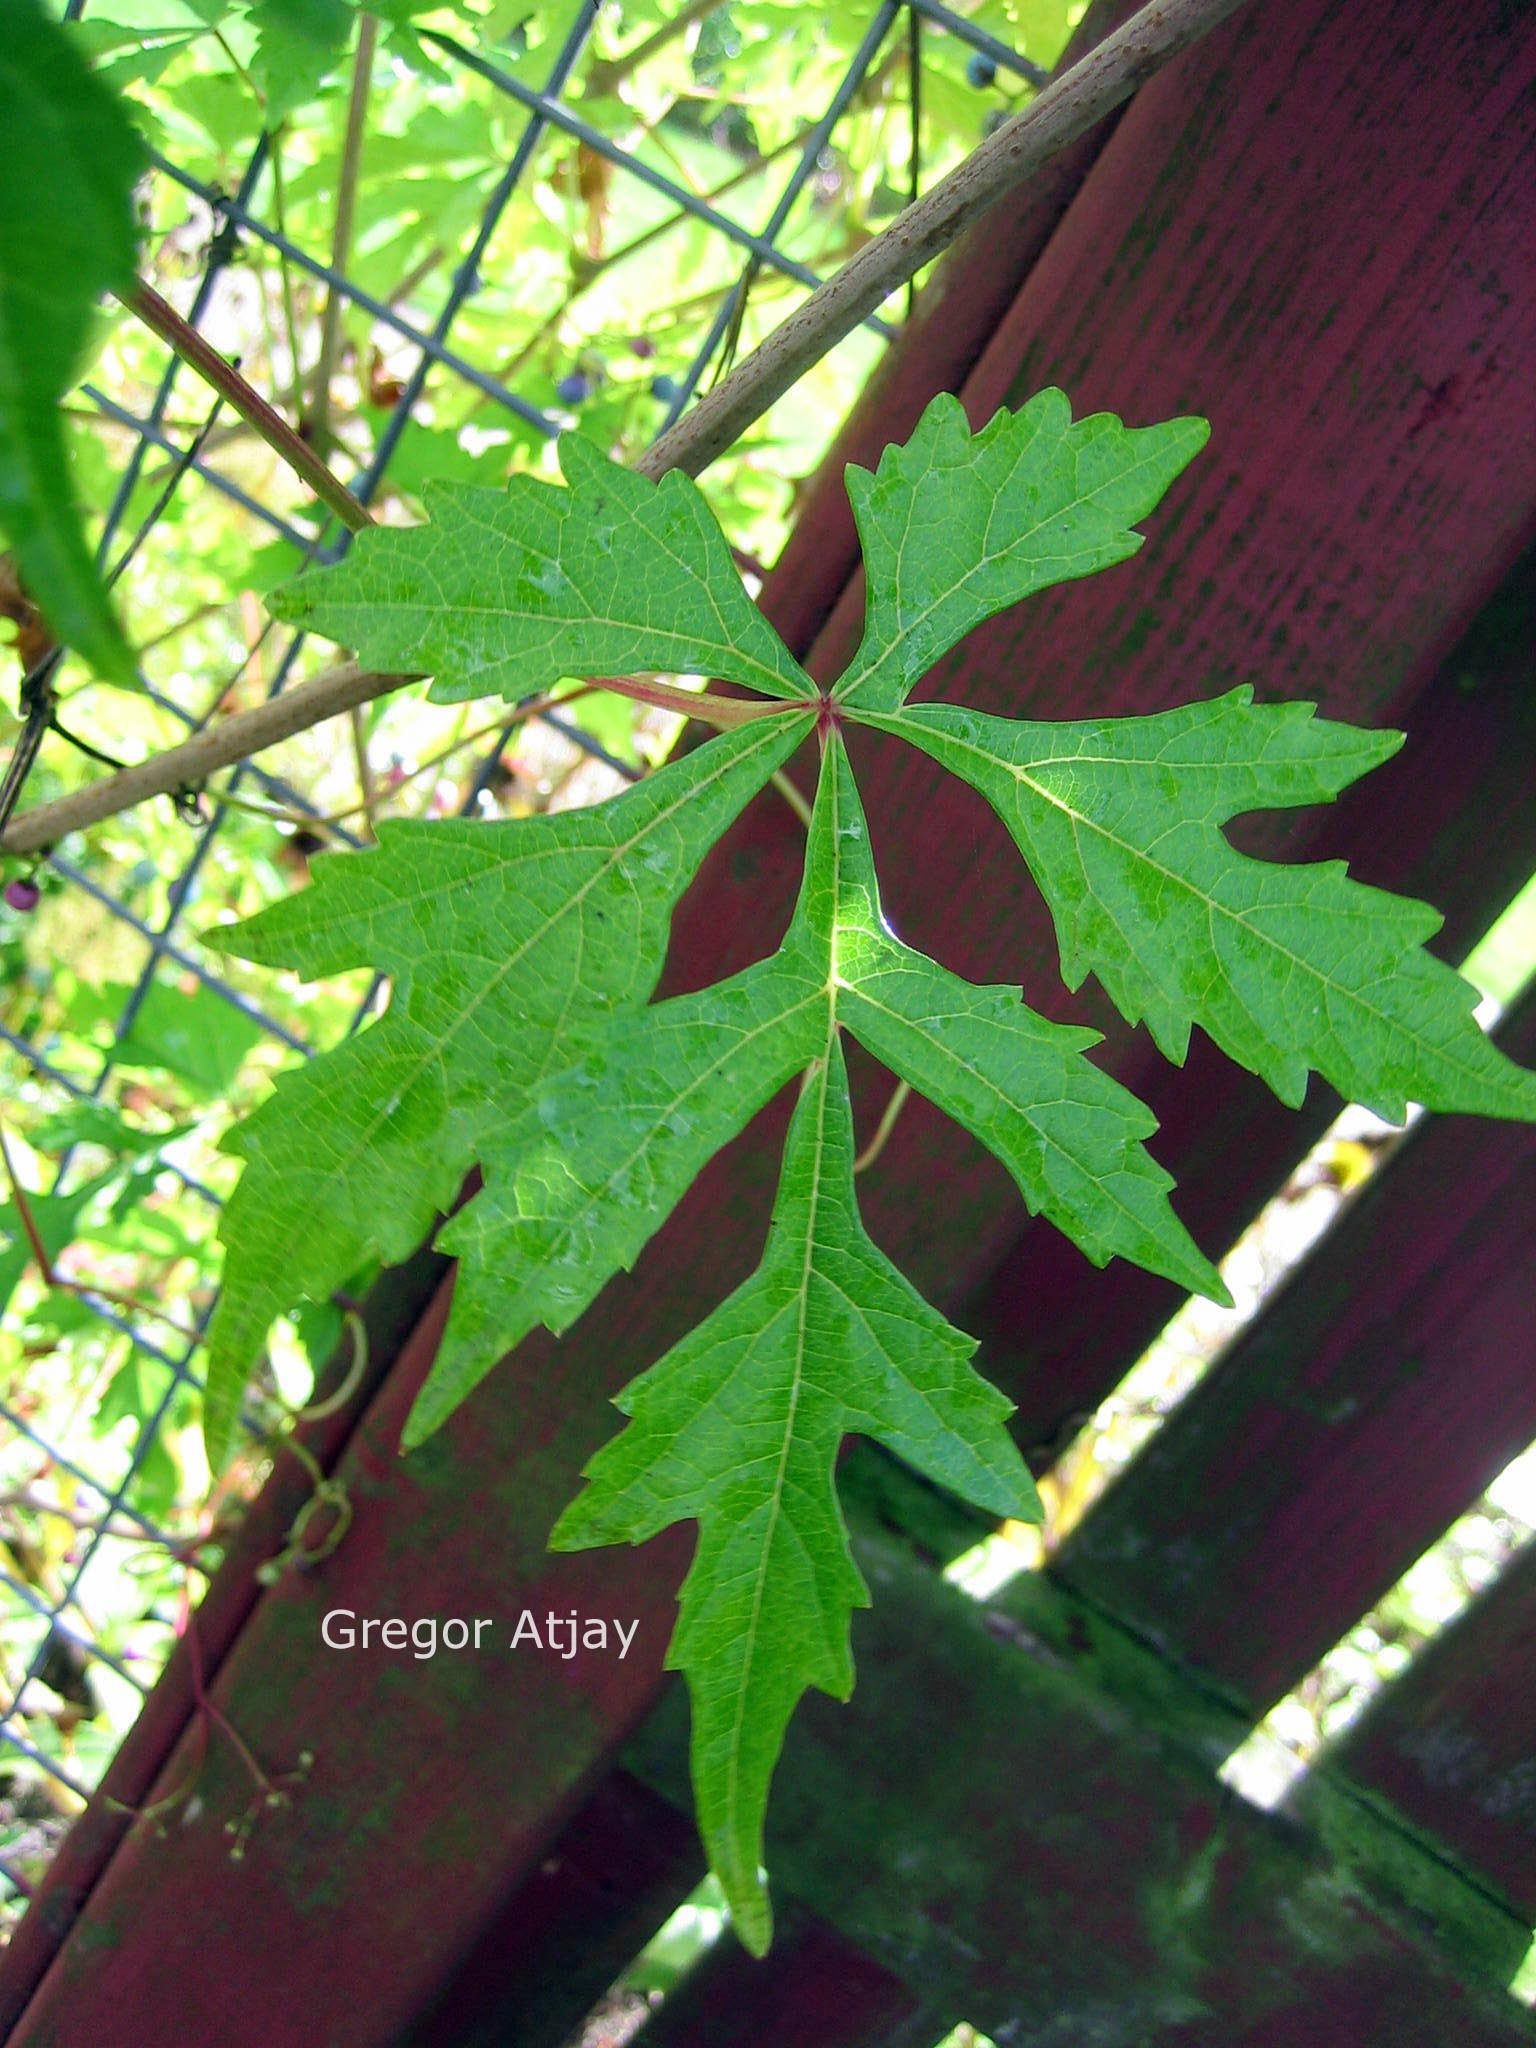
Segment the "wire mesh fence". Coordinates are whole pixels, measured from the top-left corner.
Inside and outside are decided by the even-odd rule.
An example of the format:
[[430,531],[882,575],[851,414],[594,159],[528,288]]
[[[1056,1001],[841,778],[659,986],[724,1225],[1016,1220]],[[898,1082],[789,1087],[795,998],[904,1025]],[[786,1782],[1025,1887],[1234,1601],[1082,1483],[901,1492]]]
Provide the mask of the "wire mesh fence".
[[[629,457],[674,421],[702,388],[1038,83],[1067,33],[1068,8],[989,1],[963,12],[926,0],[832,7],[561,4],[431,16],[381,34],[368,18],[331,73],[297,80],[236,22],[217,34],[179,1],[103,10],[72,0],[63,11],[100,66],[137,97],[153,164],[142,195],[145,270],[194,325],[277,401],[360,500],[387,521],[417,519],[430,478],[499,483],[515,470],[547,471],[557,436],[578,429]],[[359,1027],[382,1003],[377,982],[261,982],[208,947],[207,933],[300,880],[314,852],[366,843],[381,815],[505,815],[596,798],[662,756],[676,721],[573,693],[569,710],[431,711],[413,689],[52,850],[31,878],[39,902],[0,915],[0,1034],[6,1045],[9,1197],[0,1213],[0,1617],[0,1871],[13,1910],[122,1737],[219,1552],[198,1440],[200,1332],[213,1303],[217,1216],[233,1172],[217,1139],[280,1066]],[[47,643],[23,592],[0,587],[23,670],[59,676],[51,730],[21,714],[13,736],[29,802],[54,795],[304,679],[326,656],[261,616],[261,591],[344,550],[348,537],[159,344],[126,323],[114,329],[68,408],[77,481],[142,659],[142,696],[101,690]],[[905,310],[892,301],[770,413],[707,482],[751,580],[776,550],[806,476]],[[254,1431],[300,1402],[341,1330],[341,1306],[296,1316],[252,1393]],[[39,1247],[64,1286],[44,1286]]]

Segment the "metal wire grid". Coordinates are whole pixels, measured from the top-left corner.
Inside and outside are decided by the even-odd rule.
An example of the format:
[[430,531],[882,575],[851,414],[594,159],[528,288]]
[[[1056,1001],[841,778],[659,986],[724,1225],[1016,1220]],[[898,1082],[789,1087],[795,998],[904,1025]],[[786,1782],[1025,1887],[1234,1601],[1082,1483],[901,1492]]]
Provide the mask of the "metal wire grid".
[[[1040,68],[938,0],[881,0],[830,102],[800,142],[793,167],[761,231],[754,232],[607,137],[564,101],[595,27],[601,0],[584,0],[538,91],[452,38],[427,31],[421,39],[516,103],[523,117],[519,138],[480,212],[478,225],[430,330],[413,322],[350,276],[313,256],[257,210],[255,199],[269,160],[266,137],[257,142],[233,194],[218,192],[157,150],[150,153],[156,171],[210,208],[215,227],[187,315],[193,327],[204,322],[242,235],[271,247],[416,351],[416,359],[367,459],[349,485],[365,505],[377,495],[432,372],[447,374],[546,437],[563,425],[452,345],[451,333],[464,304],[481,285],[481,264],[508,204],[547,134],[563,133],[651,189],[743,255],[742,272],[727,289],[668,406],[665,427],[682,412],[725,345],[744,294],[763,267],[814,288],[819,276],[780,246],[781,236],[834,131],[901,20],[916,54],[924,24],[958,38],[984,59],[1030,85],[1044,82]],[[0,1581],[38,1617],[40,1646],[0,1717],[0,1740],[82,1799],[90,1788],[27,1738],[15,1719],[57,1636],[110,1667],[142,1696],[146,1681],[96,1638],[80,1600],[81,1583],[107,1533],[131,1525],[151,1541],[170,1542],[128,1499],[180,1387],[198,1382],[195,1341],[169,1350],[109,1301],[86,1295],[86,1308],[165,1374],[164,1388],[139,1425],[122,1471],[113,1479],[91,1472],[10,1407],[0,1403],[0,1420],[40,1450],[101,1506],[81,1513],[82,1535],[60,1597],[53,1601],[8,1572]],[[60,853],[49,856],[53,868],[70,886],[86,892],[149,945],[147,958],[116,1022],[113,1044],[89,1087],[58,1069],[39,1047],[0,1026],[0,1034],[16,1059],[75,1099],[99,1100],[162,961],[169,961],[286,1048],[308,1055],[307,1043],[177,939],[185,909],[229,813],[215,801],[170,887],[165,914],[152,924]],[[157,449],[184,465],[186,477],[220,494],[313,561],[336,559],[350,538],[331,523],[311,536],[243,489],[166,429],[171,398],[186,372],[172,356],[146,417],[132,412],[91,382],[81,388],[102,417],[132,431],[136,441],[106,512],[98,551],[104,566],[117,548],[146,456]],[[293,812],[317,815],[303,794],[255,762],[239,768],[229,787],[248,780]],[[461,812],[472,811],[518,721],[512,717],[480,758]],[[636,774],[575,725],[548,713],[544,719],[580,749],[627,776]],[[305,640],[296,632],[277,661],[268,695],[285,688]],[[146,685],[152,701],[192,731],[212,712],[196,713]],[[217,1194],[172,1164],[170,1168],[194,1197],[217,1208]],[[352,1030],[364,1021],[378,997],[376,982],[352,1016]],[[0,1874],[20,1893],[29,1889],[23,1874],[0,1860]],[[62,1192],[72,1164],[66,1152],[51,1191]],[[68,0],[66,18],[82,16],[87,0]],[[869,326],[889,337],[890,323],[872,317]]]

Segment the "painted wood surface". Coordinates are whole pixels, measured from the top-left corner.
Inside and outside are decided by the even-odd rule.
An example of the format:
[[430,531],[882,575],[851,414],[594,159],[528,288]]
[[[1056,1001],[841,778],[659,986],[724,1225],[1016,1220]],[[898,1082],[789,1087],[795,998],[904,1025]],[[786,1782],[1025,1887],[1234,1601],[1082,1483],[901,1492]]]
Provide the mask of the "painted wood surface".
[[1330,1755],[1330,1772],[1384,1798],[1394,1813],[1445,1848],[1510,1902],[1529,1924],[1536,1920],[1536,1550],[1528,1548],[1446,1634],[1436,1639],[1398,1683],[1379,1699]]
[[398,2048],[507,2048],[510,2042],[533,2048],[563,2048],[658,1929],[696,1887],[705,1870],[692,1817],[619,1769],[604,1776],[525,1879],[503,1898],[435,1999],[414,2021]]
[[[815,1697],[791,1727],[768,1833],[768,1860],[783,1884],[876,1962],[920,1987],[927,2000],[1025,2048],[1448,2048],[1487,2048],[1530,2041],[1530,2014],[1502,1993],[1463,1982],[1290,1827],[1224,1791],[1197,1747],[1126,1699],[1115,1697],[998,1610],[982,1610],[910,1560],[900,1545],[870,1540],[856,1546],[876,1604],[854,1622],[860,1685],[847,1708]],[[662,1790],[681,1793],[681,1699],[670,1699],[631,1753]]]
[[[1536,1434],[1536,1128],[1438,1116],[1417,1126],[1063,1547],[1055,1565],[1064,1579],[1260,1714],[1294,1685]],[[1499,1038],[1526,1064],[1536,1058],[1536,989],[1508,1017]]]
[[[1535,49],[1516,12],[1486,0],[1454,10],[1409,0],[1381,18],[1341,0],[1261,1],[1142,93],[1099,153],[965,389],[977,416],[1048,381],[1139,422],[1198,407],[1214,418],[1214,447],[1154,519],[1143,554],[1106,577],[1038,598],[952,656],[928,687],[1000,711],[1042,716],[1154,709],[1246,680],[1366,721],[1397,715],[1419,695],[1536,528],[1529,446],[1536,415],[1536,346],[1529,326]],[[27,2048],[92,2040],[385,2048],[436,1998],[474,1939],[544,1856],[652,1700],[687,1540],[573,1558],[547,1557],[543,1539],[585,1459],[615,1426],[608,1398],[745,1274],[759,1254],[785,1111],[777,1105],[704,1177],[647,1254],[562,1343],[529,1342],[431,1446],[402,1463],[394,1446],[432,1335],[428,1320],[338,1460],[357,1518],[334,1558],[251,1603],[220,1662],[215,1695],[273,1769],[312,1747],[316,1765],[292,1806],[263,1816],[242,1863],[231,1864],[221,1826],[247,1799],[235,1759],[215,1745],[196,1816],[164,1838],[138,1827],[123,1837],[14,2038]],[[991,1730],[992,1667],[954,1677],[912,1664],[921,1735],[818,1711],[807,1725],[850,1732],[834,1794],[888,1801],[896,1840],[905,1797],[941,1767],[950,1774],[948,1856],[993,1882],[951,1897],[948,1938],[979,1952],[994,2013],[1041,2010],[1028,1976],[1074,1920],[1128,1967],[1153,1960],[1119,1913],[1120,1885],[1162,1886],[1164,1941],[1207,1927],[1197,1865],[1161,1862],[1169,1811],[1093,1748],[1095,1724],[1048,1722],[1051,1805],[1036,1809],[967,1769]],[[1111,1026],[1105,1059],[1126,1072],[1140,1054],[1092,997],[1075,1006],[1053,996],[1049,928],[998,827],[924,762],[872,744],[860,749],[877,843],[916,846],[889,895],[897,928],[978,979],[1024,979],[1032,1001]],[[960,1304],[992,1273],[1023,1221],[1001,1175],[937,1115],[911,1107],[868,1188],[871,1226],[928,1291]],[[642,1634],[628,1662],[497,1657],[455,1667],[319,1647],[320,1616],[341,1605],[366,1614],[493,1613],[509,1628],[522,1607],[638,1617]],[[800,851],[792,814],[775,800],[752,808],[681,907],[667,986],[696,986],[768,949],[787,913]],[[1307,1980],[1338,2000],[1308,2042],[1359,2042],[1368,2012],[1404,2019],[1394,2043],[1481,2041],[1454,1984],[1424,1992],[1412,1944],[1373,1933],[1360,1959]],[[1103,1812],[1108,1795],[1128,1800],[1126,1826],[1046,1857],[1049,1902],[999,1879],[1040,1857],[1030,1821]],[[1298,1963],[1254,1877],[1246,1901],[1263,1982],[1292,1981]],[[1295,2041],[1260,2017],[1238,2027],[1163,2014],[1169,2041]],[[821,631],[813,660],[830,676],[855,637],[862,599],[855,577]],[[1215,1824],[1209,1787],[1181,1809],[1197,1850]],[[1313,820],[1255,842],[1282,852],[1326,843]],[[881,1076],[860,1068],[857,1097],[866,1125],[884,1100]],[[1218,2015],[1237,1986],[1219,1973],[1201,1979]],[[886,1921],[899,1926],[900,1887],[887,1868]],[[916,1613],[887,1619],[904,1643],[923,1628]],[[162,1730],[165,1785],[183,1761]],[[1083,1291],[1117,1284],[1083,1267]],[[826,1914],[825,1878],[806,1895]]]
[[725,1938],[663,2003],[643,2032],[647,2048],[810,2048],[896,2048],[897,2040],[920,2040],[928,2048],[948,2029],[925,2013],[913,1991],[804,1910],[793,1906],[779,1918],[771,1966],[752,1959],[733,1939]]
[[[1531,647],[1536,644],[1536,557],[1526,557],[1407,713],[1408,742],[1392,762],[1344,795],[1319,825],[1309,853],[1346,858],[1355,874],[1437,906],[1447,919],[1430,950],[1459,961],[1536,868],[1536,691],[1531,690]],[[968,1327],[982,1339],[981,1366],[1020,1405],[1015,1430],[1037,1470],[1044,1469],[1151,1342],[1180,1302],[1170,1283],[1129,1268],[1112,1268],[1113,1285],[1103,1285],[1076,1248],[1048,1224],[1027,1224],[967,1310]],[[1134,1047],[1120,1076],[1159,1116],[1154,1153],[1177,1179],[1179,1212],[1199,1242],[1219,1257],[1342,1107],[1333,1092],[1315,1081],[1301,1110],[1292,1112],[1196,1032],[1185,1069],[1175,1070],[1146,1044]]]

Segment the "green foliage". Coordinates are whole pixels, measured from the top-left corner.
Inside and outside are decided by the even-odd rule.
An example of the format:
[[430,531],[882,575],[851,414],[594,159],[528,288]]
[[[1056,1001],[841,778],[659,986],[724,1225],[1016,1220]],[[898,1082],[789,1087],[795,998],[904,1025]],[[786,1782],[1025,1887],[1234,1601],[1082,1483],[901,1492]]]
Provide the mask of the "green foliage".
[[338,65],[352,33],[355,16],[350,0],[254,0],[247,18],[256,35],[250,73],[263,97],[266,127],[274,130],[292,113],[311,102]]
[[612,464],[588,441],[568,434],[558,444],[567,490],[520,476],[501,492],[468,485],[426,484],[421,494],[431,522],[402,534],[367,531],[326,579],[301,578],[271,597],[274,614],[361,649],[377,668],[431,670],[440,702],[496,692],[517,699],[572,675],[654,671],[730,675],[775,697],[810,698],[815,688],[744,592],[719,526],[692,480],[674,471],[658,485]]
[[1067,985],[1076,988],[1091,969],[1130,1022],[1144,1018],[1164,1053],[1182,1062],[1193,1021],[1290,1104],[1300,1103],[1310,1069],[1321,1073],[1342,1095],[1399,1121],[1411,1099],[1438,1109],[1517,1117],[1531,1115],[1531,1083],[1482,1033],[1473,1016],[1477,991],[1421,948],[1442,922],[1433,909],[1350,882],[1341,863],[1281,868],[1234,852],[1218,828],[1237,813],[1322,801],[1397,751],[1403,737],[1316,720],[1309,704],[1256,707],[1241,688],[1218,700],[1151,717],[1080,723],[1014,723],[942,705],[916,707],[885,723],[974,784],[1005,822],[1052,907]]
[[[217,835],[185,898],[175,883],[195,840],[169,802],[141,805],[62,849],[85,883],[46,868],[35,914],[0,905],[0,1023],[48,1061],[7,1068],[5,1118],[34,1204],[94,1186],[60,1266],[132,1293],[144,1342],[180,1348],[155,1312],[200,1325],[218,1269],[213,1202],[234,1184],[239,1164],[215,1149],[226,1124],[262,1104],[290,1049],[238,1027],[222,1051],[197,1039],[215,1012],[180,966],[201,953],[187,920],[218,926],[285,895],[304,877],[314,840],[248,775],[216,778]],[[582,0],[347,0],[347,10],[283,0],[92,0],[82,21],[63,22],[64,0],[40,0],[60,43],[117,94],[138,132],[189,178],[238,192],[261,137],[264,168],[244,190],[251,213],[323,265],[334,248],[358,11],[381,22],[356,173],[350,280],[429,332],[525,127],[526,110],[429,41],[440,28],[530,89],[543,90]],[[653,380],[681,378],[743,271],[747,251],[549,126],[531,155],[447,338],[456,356],[633,462],[665,414]],[[871,20],[867,0],[818,7],[740,0],[660,44],[652,31],[679,16],[674,0],[628,0],[599,9],[566,101],[657,176],[696,190],[748,230],[761,227]],[[135,763],[181,741],[191,717],[260,701],[286,648],[250,601],[297,570],[302,553],[247,509],[252,498],[303,535],[317,530],[309,490],[225,409],[206,448],[208,468],[248,493],[238,504],[197,473],[184,478],[112,598],[153,695],[106,686],[99,647],[67,663],[59,680],[66,724],[109,754]],[[155,1444],[127,1481],[122,1505],[190,1544],[205,1527],[200,1389],[191,1380],[161,1415],[167,1373],[73,1294],[43,1285],[25,1259],[0,1340],[0,1395],[77,1465],[110,1471],[146,1422]],[[136,188],[139,274],[186,311],[213,251],[233,258],[215,296],[210,336],[295,425],[312,413],[327,283],[254,229],[229,229],[168,172],[150,167]],[[363,720],[386,847],[392,821],[450,815],[477,790],[480,810],[505,820],[590,801],[617,782],[545,721],[519,727],[489,767],[497,706],[429,703],[425,686],[394,691]],[[883,346],[866,328],[813,368],[709,473],[708,498],[734,541],[765,562],[777,557],[801,490]],[[855,95],[776,241],[786,257],[826,275],[903,203],[908,173],[901,23],[881,54],[880,88]],[[424,484],[554,475],[550,441],[447,365],[433,366],[373,502],[387,522],[418,521]],[[52,289],[76,286],[74,181],[100,178],[123,128],[72,84],[66,130],[42,101],[4,118],[9,155],[0,197],[48,210]],[[347,480],[377,453],[416,353],[364,306],[344,298],[327,421],[326,460]],[[67,532],[81,507],[89,540],[119,491],[134,442],[86,390],[68,391],[60,356],[43,428],[65,447],[34,510],[46,534]],[[171,1555],[112,1540],[94,1550],[90,1617],[102,1643],[148,1680],[164,1661],[182,1568]],[[984,95],[965,82],[966,46],[938,28],[923,36],[922,176],[933,181],[970,151],[995,109],[1031,96],[1006,74]],[[288,1034],[325,1047],[343,1039],[368,980],[362,969],[310,982],[226,958],[220,973]],[[80,1500],[65,1464],[38,1475],[33,1445],[21,1434],[0,1443],[0,1490],[41,1500],[0,1514],[65,1580]],[[123,413],[149,418],[168,363],[164,347],[139,321],[99,314],[73,364]],[[80,1783],[92,1783],[132,1718],[137,1693],[107,1682],[96,1719],[54,1722],[46,1688],[30,1688],[21,1732]],[[358,828],[359,763],[328,727],[285,742],[261,763],[305,804]],[[338,1314],[328,1299],[278,1324],[245,1411],[266,1419],[306,1393],[306,1363],[333,1350]],[[575,697],[560,716],[628,763],[652,765],[668,753],[672,721],[614,696]],[[99,1077],[130,989],[145,968],[194,1031],[134,1032],[143,1063],[114,1063],[100,1082],[102,1115],[50,1116]],[[1066,33],[1068,0],[984,0],[971,18],[1048,64]],[[23,809],[96,781],[105,768],[50,733],[27,784]],[[741,353],[770,333],[803,288],[765,263],[746,295]],[[118,545],[157,507],[173,458],[151,447],[125,503]],[[211,401],[184,369],[162,415],[167,439],[185,448]],[[0,1654],[14,1657],[36,1617],[0,1587]],[[0,1851],[41,1875],[26,1826],[0,1812]],[[0,3],[0,64],[19,62],[22,4]],[[325,1286],[361,1294],[378,1262],[373,1252]],[[159,961],[111,902],[173,939]],[[15,667],[0,694],[0,761],[11,743]],[[566,407],[557,390],[576,367],[591,377],[590,397]],[[314,641],[297,656],[293,681],[331,659]]]
[[1073,423],[1065,395],[1049,388],[972,436],[959,400],[944,393],[929,406],[908,444],[887,447],[873,475],[854,467],[849,471],[849,493],[864,555],[870,601],[864,638],[833,694],[866,713],[895,710],[917,680],[977,623],[1039,589],[1090,574],[1131,556],[1142,544],[1132,524],[1148,514],[1209,437],[1204,420],[1185,419],[1131,431],[1107,414]]
[[0,135],[5,136],[5,174],[0,179],[0,530],[8,540],[30,593],[56,634],[109,680],[132,684],[134,666],[83,535],[67,468],[59,406],[86,349],[98,297],[132,281],[136,238],[130,194],[144,162],[135,132],[115,95],[91,75],[63,30],[48,20],[33,0],[9,0],[0,45]]
[[[1339,865],[1290,869],[1238,856],[1219,828],[1237,813],[1328,799],[1398,743],[1314,719],[1310,706],[1254,707],[1246,691],[1159,717],[1040,726],[905,700],[922,673],[970,627],[1031,591],[1124,559],[1140,542],[1133,529],[1205,439],[1199,420],[1129,431],[1109,415],[1074,424],[1053,391],[971,437],[954,400],[936,400],[908,445],[850,479],[870,580],[868,632],[847,677],[820,699],[750,605],[696,491],[676,478],[654,488],[574,441],[562,449],[570,489],[440,490],[429,529],[369,533],[350,561],[294,584],[278,606],[377,665],[435,669],[443,694],[526,692],[561,675],[686,668],[756,686],[762,713],[603,809],[534,824],[397,827],[377,853],[325,863],[316,889],[260,917],[233,941],[252,957],[317,973],[360,962],[395,978],[386,1020],[288,1079],[234,1142],[252,1163],[228,1215],[226,1292],[213,1333],[212,1415],[228,1418],[268,1320],[299,1291],[317,1292],[369,1250],[395,1257],[476,1159],[485,1185],[441,1235],[461,1263],[450,1326],[406,1433],[413,1444],[436,1428],[504,1352],[539,1323],[558,1334],[639,1251],[706,1162],[787,1080],[802,1078],[761,1269],[620,1398],[630,1426],[595,1458],[554,1539],[565,1546],[645,1538],[674,1520],[696,1519],[700,1538],[670,1656],[692,1689],[695,1786],[704,1837],[744,1941],[766,1947],[770,1918],[759,1869],[768,1782],[790,1713],[809,1685],[843,1697],[852,1683],[847,1617],[865,1598],[837,1511],[832,1465],[845,1432],[874,1435],[934,1479],[999,1514],[1038,1513],[1028,1476],[1001,1427],[1006,1404],[970,1371],[970,1343],[925,1305],[862,1232],[843,1031],[974,1132],[1005,1162],[1026,1199],[1101,1262],[1116,1254],[1220,1298],[1222,1284],[1167,1206],[1168,1179],[1141,1148],[1152,1117],[1084,1056],[1095,1035],[1034,1016],[1013,989],[976,988],[901,944],[887,928],[842,727],[864,721],[913,742],[974,783],[1002,814],[1053,909],[1070,986],[1090,973],[1179,1060],[1194,1022],[1292,1101],[1311,1070],[1397,1116],[1409,1099],[1536,1119],[1536,1085],[1482,1039],[1465,984],[1419,950],[1435,914],[1348,882]],[[650,1006],[672,905],[709,843],[814,725],[823,750],[800,902],[776,954],[713,988]]]
[[355,860],[321,862],[316,888],[277,904],[221,940],[255,960],[286,963],[314,976],[364,962],[393,978],[393,998],[383,1022],[292,1074],[229,1141],[248,1165],[220,1226],[227,1250],[224,1289],[209,1334],[208,1435],[221,1450],[227,1448],[245,1372],[273,1317],[301,1297],[323,1299],[372,1254],[398,1261],[421,1239],[507,1111],[554,1067],[574,1057],[595,1018],[646,1002],[662,966],[670,912],[707,848],[793,746],[797,732],[762,720],[721,744],[666,767],[609,806],[514,823],[404,822],[384,826],[380,849]]

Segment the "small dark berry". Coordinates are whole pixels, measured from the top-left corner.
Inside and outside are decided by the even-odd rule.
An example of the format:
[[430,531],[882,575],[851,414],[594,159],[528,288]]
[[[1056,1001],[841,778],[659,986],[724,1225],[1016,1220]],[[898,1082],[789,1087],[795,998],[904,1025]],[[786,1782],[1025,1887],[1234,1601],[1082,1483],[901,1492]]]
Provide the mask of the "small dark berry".
[[656,352],[656,344],[647,336],[642,335],[631,339],[631,349],[635,358],[642,361],[647,361],[653,358]]
[[575,407],[580,405],[591,395],[591,380],[585,372],[577,371],[564,376],[556,385],[556,396],[563,405]]
[[682,388],[674,378],[664,373],[652,379],[650,388],[653,396],[662,403],[669,405],[673,403],[681,396]]
[[24,914],[32,912],[39,904],[41,892],[37,884],[29,879],[17,878],[8,882],[4,889],[4,900],[11,909]]
[[993,85],[996,77],[996,66],[992,60],[980,52],[971,54],[966,67],[966,78],[970,85],[978,89],[983,89]]

